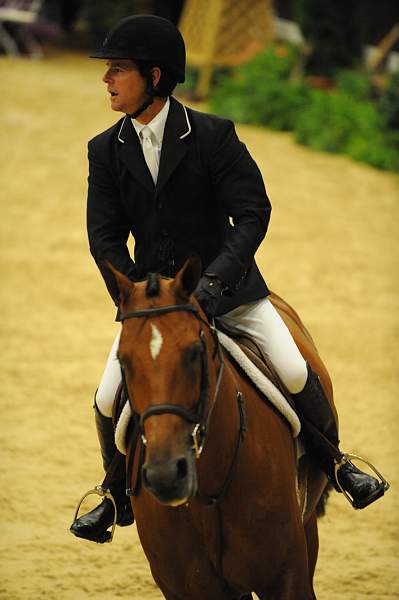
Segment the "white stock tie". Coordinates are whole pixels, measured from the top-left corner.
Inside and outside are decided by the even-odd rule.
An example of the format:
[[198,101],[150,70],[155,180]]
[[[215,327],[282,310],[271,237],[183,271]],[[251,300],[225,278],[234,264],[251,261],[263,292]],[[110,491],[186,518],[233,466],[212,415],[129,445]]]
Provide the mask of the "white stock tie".
[[142,146],[144,157],[151,174],[151,175],[155,185],[157,181],[158,172],[159,168],[159,163],[158,154],[156,148],[154,148],[152,141],[152,130],[146,126],[141,130],[140,134],[142,138]]

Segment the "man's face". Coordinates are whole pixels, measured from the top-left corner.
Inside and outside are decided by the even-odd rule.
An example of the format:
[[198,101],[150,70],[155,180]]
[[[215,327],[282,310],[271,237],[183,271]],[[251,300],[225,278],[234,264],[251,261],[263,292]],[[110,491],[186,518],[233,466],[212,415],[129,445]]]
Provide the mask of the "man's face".
[[120,111],[128,114],[132,114],[142,105],[145,100],[146,94],[146,81],[141,75],[133,61],[126,59],[109,59],[107,62],[107,70],[102,79],[107,86],[107,90],[110,94],[111,108],[116,111]]

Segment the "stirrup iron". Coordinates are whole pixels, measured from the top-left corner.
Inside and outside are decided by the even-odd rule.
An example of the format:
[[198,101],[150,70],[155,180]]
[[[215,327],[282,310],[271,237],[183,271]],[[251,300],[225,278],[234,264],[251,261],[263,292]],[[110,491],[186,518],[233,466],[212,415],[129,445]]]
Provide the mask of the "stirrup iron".
[[379,481],[379,487],[376,491],[376,497],[371,501],[373,501],[384,495],[384,493],[390,488],[390,484],[387,481],[371,462],[355,454],[347,453],[343,453],[341,460],[335,460],[334,475],[337,486],[354,509],[363,508],[368,505],[362,506],[356,506],[355,501],[342,486],[339,481],[338,476],[339,469],[344,465],[353,460],[359,461],[367,465],[377,477]]
[[112,502],[114,509],[114,518],[111,531],[106,532],[108,535],[104,542],[111,543],[113,539],[117,521],[117,509],[115,501],[113,496],[109,489],[104,489],[101,485],[97,485],[92,489],[85,493],[80,500],[76,509],[74,519],[74,523],[78,517],[79,510],[84,500],[90,495],[97,495],[104,498],[108,498]]

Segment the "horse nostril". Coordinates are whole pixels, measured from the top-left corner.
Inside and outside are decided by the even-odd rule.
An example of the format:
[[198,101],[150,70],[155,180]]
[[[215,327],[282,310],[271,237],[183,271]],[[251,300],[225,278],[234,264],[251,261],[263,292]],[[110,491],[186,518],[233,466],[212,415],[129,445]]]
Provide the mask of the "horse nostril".
[[175,461],[170,461],[164,464],[148,465],[143,465],[141,471],[143,484],[148,488],[152,488],[157,486],[172,487],[179,481],[182,482],[187,478],[188,472],[188,461],[183,457]]
[[178,479],[184,479],[187,477],[188,467],[186,458],[182,458],[177,461],[177,475]]

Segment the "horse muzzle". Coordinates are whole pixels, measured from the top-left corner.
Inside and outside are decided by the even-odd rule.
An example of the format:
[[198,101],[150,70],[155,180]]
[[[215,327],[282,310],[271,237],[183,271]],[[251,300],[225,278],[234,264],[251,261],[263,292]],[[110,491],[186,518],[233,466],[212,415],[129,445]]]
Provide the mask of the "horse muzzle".
[[186,452],[177,456],[169,457],[160,459],[156,457],[149,457],[142,468],[142,480],[144,488],[149,492],[162,504],[170,506],[179,506],[186,503],[192,497],[196,495],[198,486],[194,452],[191,449]]

